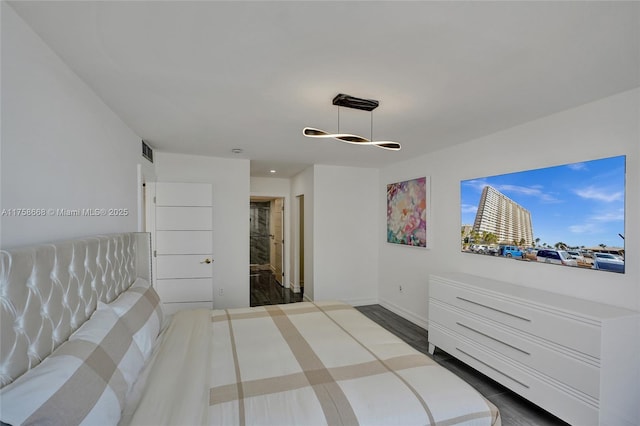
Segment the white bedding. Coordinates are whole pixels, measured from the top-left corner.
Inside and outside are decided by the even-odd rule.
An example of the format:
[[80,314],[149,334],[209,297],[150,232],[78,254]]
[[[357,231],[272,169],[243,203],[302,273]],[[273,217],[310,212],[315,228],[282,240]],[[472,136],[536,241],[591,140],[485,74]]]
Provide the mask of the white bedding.
[[131,420],[133,425],[233,425],[256,424],[287,425],[366,424],[395,425],[429,424],[500,425],[498,410],[468,384],[365,317],[350,306],[337,302],[305,303],[227,310],[199,310],[178,312],[162,337],[162,343],[154,357],[140,403]]

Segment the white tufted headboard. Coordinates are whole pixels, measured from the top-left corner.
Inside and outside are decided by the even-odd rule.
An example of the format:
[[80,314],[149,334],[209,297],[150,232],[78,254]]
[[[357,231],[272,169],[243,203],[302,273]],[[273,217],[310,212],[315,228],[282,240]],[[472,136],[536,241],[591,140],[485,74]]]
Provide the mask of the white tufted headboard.
[[122,233],[0,251],[0,388],[10,383],[22,374],[37,365],[89,318],[96,308],[98,301],[109,303],[132,284],[136,277],[142,277],[151,282],[150,237],[149,233]]

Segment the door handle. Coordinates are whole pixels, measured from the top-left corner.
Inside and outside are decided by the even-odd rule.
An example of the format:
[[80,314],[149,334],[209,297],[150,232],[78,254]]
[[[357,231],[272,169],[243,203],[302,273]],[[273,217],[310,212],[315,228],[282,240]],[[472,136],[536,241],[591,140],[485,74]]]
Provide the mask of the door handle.
[[211,262],[214,260],[209,259],[210,258],[208,258],[203,261],[199,263],[204,264],[202,263],[207,264],[213,263]]

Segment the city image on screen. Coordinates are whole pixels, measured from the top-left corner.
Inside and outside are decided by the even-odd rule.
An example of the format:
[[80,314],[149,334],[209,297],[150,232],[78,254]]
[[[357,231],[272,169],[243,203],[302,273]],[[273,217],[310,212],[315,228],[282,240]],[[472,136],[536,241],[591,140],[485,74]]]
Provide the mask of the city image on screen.
[[461,181],[461,250],[466,253],[497,256],[513,259],[623,273],[625,268],[624,234],[625,224],[625,178],[626,156],[612,157],[506,174],[476,178]]

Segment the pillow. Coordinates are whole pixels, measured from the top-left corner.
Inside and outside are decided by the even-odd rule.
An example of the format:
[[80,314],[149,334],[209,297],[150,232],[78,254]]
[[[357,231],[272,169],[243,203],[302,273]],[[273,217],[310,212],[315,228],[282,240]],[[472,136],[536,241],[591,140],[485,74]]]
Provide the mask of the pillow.
[[0,418],[3,422],[16,425],[21,424],[76,425],[85,424],[117,425],[124,405],[125,397],[135,380],[144,363],[144,359],[129,330],[113,311],[99,308],[74,334],[36,367],[28,371],[13,382],[0,390],[0,399],[3,403]]
[[148,281],[142,278],[137,278],[131,287],[120,295],[116,300],[107,305],[102,305],[109,308],[119,316],[132,333],[134,341],[137,345],[146,360],[150,355],[157,337],[159,335],[162,323],[162,310],[159,297],[155,290],[151,287]]

